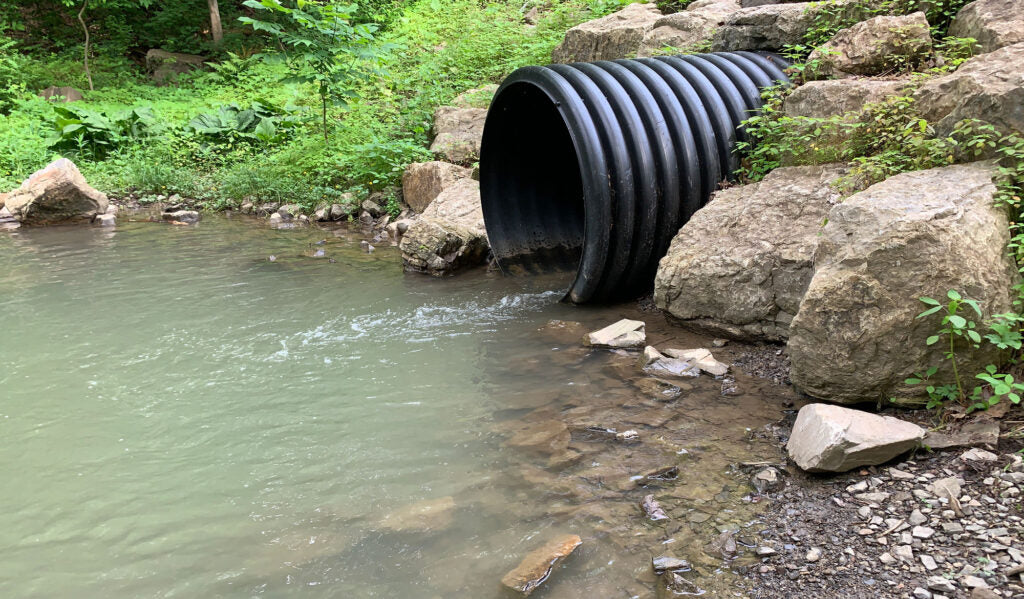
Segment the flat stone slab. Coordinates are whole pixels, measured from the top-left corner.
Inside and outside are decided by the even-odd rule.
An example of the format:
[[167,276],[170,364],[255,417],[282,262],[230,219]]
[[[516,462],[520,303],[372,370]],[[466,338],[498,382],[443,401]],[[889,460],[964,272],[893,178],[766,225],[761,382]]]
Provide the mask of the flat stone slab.
[[583,339],[584,346],[601,347],[622,349],[629,348],[639,348],[644,346],[646,341],[645,322],[636,320],[624,319],[611,325],[585,335]]
[[501,582],[506,587],[519,593],[524,597],[529,595],[549,578],[556,566],[572,553],[583,543],[578,535],[570,534],[561,536],[551,540],[544,545],[526,555],[518,566],[503,577]]

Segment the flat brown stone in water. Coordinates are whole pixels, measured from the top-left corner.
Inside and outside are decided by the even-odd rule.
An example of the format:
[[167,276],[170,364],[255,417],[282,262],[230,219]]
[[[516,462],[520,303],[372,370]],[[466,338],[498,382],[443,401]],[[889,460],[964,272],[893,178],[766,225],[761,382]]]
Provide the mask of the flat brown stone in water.
[[553,539],[541,547],[527,554],[518,566],[503,577],[501,582],[505,586],[525,596],[529,595],[538,587],[547,580],[556,566],[573,552],[583,542],[578,535],[565,535]]
[[565,452],[571,439],[571,435],[564,423],[558,421],[551,420],[529,424],[515,433],[506,443],[510,446],[549,456]]

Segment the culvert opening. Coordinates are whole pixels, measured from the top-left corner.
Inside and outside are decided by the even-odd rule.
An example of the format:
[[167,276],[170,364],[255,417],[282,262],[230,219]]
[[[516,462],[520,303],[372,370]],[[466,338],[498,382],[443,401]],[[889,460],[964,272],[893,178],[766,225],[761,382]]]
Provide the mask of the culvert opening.
[[736,139],[745,139],[739,125],[762,107],[759,89],[788,82],[781,59],[748,51],[519,68],[498,89],[488,113],[482,141],[480,163],[481,200],[489,241],[498,264],[506,274],[565,272],[566,300],[576,303],[619,300],[640,296],[651,289],[657,265],[680,227],[706,202],[722,180],[730,177],[738,164],[735,154]]

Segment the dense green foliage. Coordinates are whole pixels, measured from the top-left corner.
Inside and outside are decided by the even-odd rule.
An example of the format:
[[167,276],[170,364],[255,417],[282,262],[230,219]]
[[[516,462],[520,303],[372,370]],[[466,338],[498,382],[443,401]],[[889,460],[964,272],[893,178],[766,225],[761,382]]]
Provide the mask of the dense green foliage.
[[[244,199],[291,202],[311,206],[354,192],[357,198],[398,182],[405,164],[430,158],[428,148],[434,110],[468,89],[497,82],[519,66],[550,62],[550,53],[571,25],[620,9],[628,0],[569,0],[544,9],[536,27],[524,25],[523,14],[537,3],[466,0],[374,0],[345,11],[347,27],[367,33],[378,27],[375,39],[361,38],[357,52],[372,63],[359,77],[348,77],[328,93],[329,149],[323,138],[321,79],[335,74],[318,70],[289,49],[320,33],[294,28],[289,14],[258,10],[239,2],[220,1],[225,28],[224,45],[215,49],[205,33],[209,26],[205,0],[158,3],[149,11],[138,11],[136,2],[113,0],[88,11],[95,44],[92,66],[95,91],[89,93],[82,70],[80,29],[76,31],[75,10],[53,3],[16,0],[0,9],[0,25],[13,42],[0,42],[0,156],[0,188],[12,188],[59,153],[73,156],[91,183],[111,194],[177,194],[201,200],[212,208],[235,205]],[[181,75],[171,87],[155,87],[146,74],[141,58],[149,47],[204,54],[211,60],[209,70]],[[63,105],[50,104],[32,93],[52,85],[71,85],[84,92],[85,101]],[[277,25],[299,37],[281,40],[290,60],[260,59],[280,54],[279,36],[246,25],[239,16]],[[121,117],[134,114],[145,127],[126,126]]]

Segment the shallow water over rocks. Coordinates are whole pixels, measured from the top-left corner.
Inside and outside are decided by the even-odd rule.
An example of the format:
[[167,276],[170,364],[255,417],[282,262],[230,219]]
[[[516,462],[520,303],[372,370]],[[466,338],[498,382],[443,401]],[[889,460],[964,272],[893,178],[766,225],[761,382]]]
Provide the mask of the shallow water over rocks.
[[[710,346],[710,340],[667,326],[659,314],[639,312],[634,305],[599,308],[568,307],[539,279],[509,279],[483,271],[445,280],[402,274],[396,247],[362,253],[359,233],[348,229],[272,231],[246,218],[214,216],[188,228],[122,218],[117,229],[69,228],[23,229],[0,235],[0,453],[0,475],[10,483],[0,498],[0,596],[370,597],[502,597],[501,579],[531,551],[562,534],[578,534],[584,542],[531,597],[653,597],[656,585],[650,558],[667,554],[690,561],[692,571],[678,574],[713,595],[730,596],[742,580],[722,565],[727,543],[708,545],[732,529],[739,543],[755,541],[758,506],[739,462],[779,461],[778,449],[762,432],[794,398],[788,389],[734,372],[738,394],[722,395],[723,382],[708,376],[660,381],[639,371],[638,353],[582,347],[581,335],[625,317],[646,320],[648,344],[684,349]],[[669,518],[651,523],[639,506],[651,494]],[[728,365],[746,349],[731,344],[713,353]]]

